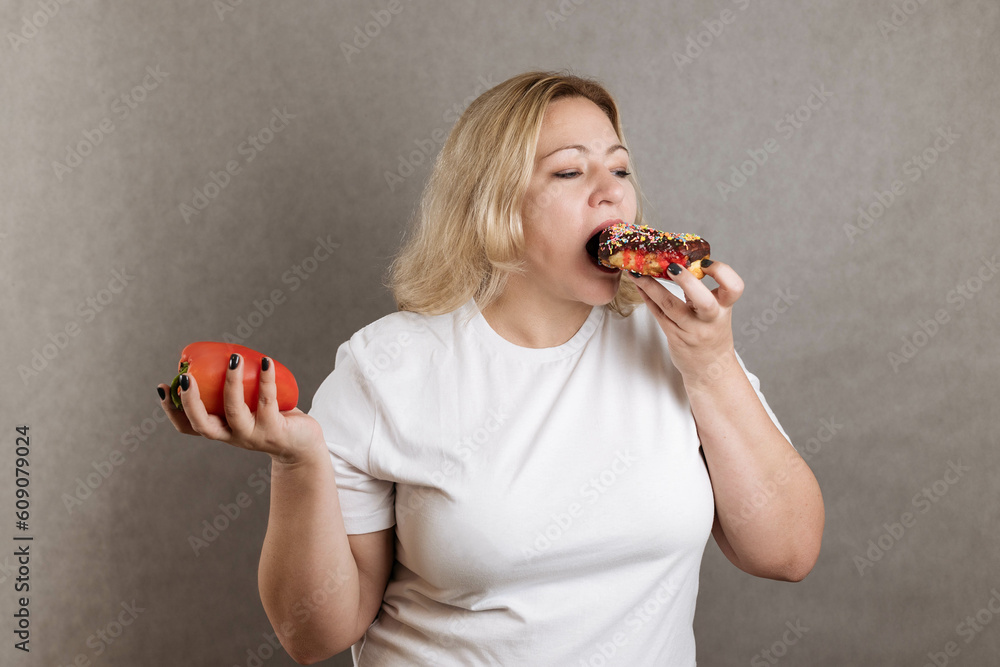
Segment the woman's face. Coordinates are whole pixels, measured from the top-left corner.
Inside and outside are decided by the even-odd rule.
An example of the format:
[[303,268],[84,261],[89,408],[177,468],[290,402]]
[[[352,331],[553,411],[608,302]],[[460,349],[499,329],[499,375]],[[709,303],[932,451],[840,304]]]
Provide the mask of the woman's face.
[[616,294],[621,272],[599,266],[586,250],[587,241],[597,232],[619,221],[634,223],[636,212],[636,193],[631,181],[627,178],[630,168],[628,152],[621,144],[608,117],[596,104],[582,97],[558,98],[550,103],[544,115],[539,135],[533,172],[522,210],[527,278],[533,289],[557,300],[581,302],[592,306],[609,303]]

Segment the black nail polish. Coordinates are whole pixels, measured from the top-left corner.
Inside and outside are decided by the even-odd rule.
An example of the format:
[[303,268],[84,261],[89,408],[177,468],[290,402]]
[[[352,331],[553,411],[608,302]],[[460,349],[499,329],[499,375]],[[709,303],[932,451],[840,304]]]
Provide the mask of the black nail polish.
[[629,274],[634,277],[640,277],[643,275],[640,273],[635,271],[629,270]]
[[229,370],[235,370],[239,363],[239,354],[233,353],[230,358],[229,363]]
[[675,276],[680,275],[682,267],[676,263],[670,263],[668,267],[668,272]]
[[181,374],[180,376],[179,385],[181,390],[186,391],[189,389],[190,384],[189,379],[187,374]]
[[157,392],[159,396],[160,400],[164,400],[166,398],[166,394],[163,388],[158,386],[157,388]]
[[710,266],[714,263],[714,261],[709,259],[703,259],[701,262],[701,266],[702,268],[706,268]]
[[261,361],[261,367],[262,371],[266,371],[269,370],[270,365],[270,361],[267,357],[263,357]]

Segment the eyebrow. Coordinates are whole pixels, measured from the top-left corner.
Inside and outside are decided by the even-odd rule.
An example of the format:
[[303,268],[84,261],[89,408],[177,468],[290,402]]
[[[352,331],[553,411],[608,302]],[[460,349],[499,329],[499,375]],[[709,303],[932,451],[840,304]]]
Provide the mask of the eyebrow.
[[[563,146],[554,150],[540,159],[544,160],[560,151],[574,149],[585,154],[589,154],[590,150],[586,146],[578,144]],[[623,150],[628,154],[628,149],[621,144],[615,144],[606,151],[606,155],[610,155],[619,150]]]

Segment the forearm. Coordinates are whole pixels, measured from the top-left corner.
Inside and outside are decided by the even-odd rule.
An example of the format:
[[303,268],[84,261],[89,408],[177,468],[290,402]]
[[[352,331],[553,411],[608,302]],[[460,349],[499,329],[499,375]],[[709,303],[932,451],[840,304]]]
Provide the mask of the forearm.
[[293,657],[331,654],[354,642],[358,624],[359,604],[359,582],[358,571],[343,522],[332,465],[324,445],[318,444],[313,455],[299,463],[287,464],[274,460],[272,464],[269,521],[260,560],[258,581],[262,603],[280,641]]
[[741,568],[756,575],[782,579],[800,579],[811,569],[818,556],[824,521],[824,508],[818,483],[808,466],[775,426],[762,405],[735,355],[731,353],[715,369],[711,377],[684,378],[713,487],[719,525],[724,535],[718,540],[726,555]]

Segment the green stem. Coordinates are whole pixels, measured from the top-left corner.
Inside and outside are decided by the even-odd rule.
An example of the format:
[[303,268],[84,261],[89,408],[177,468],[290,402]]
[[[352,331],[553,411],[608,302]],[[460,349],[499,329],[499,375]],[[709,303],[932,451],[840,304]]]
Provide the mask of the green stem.
[[182,403],[178,392],[178,388],[180,384],[180,376],[188,371],[189,367],[189,362],[184,362],[179,365],[178,375],[172,380],[170,387],[170,393],[171,399],[175,407],[179,409],[182,408]]

